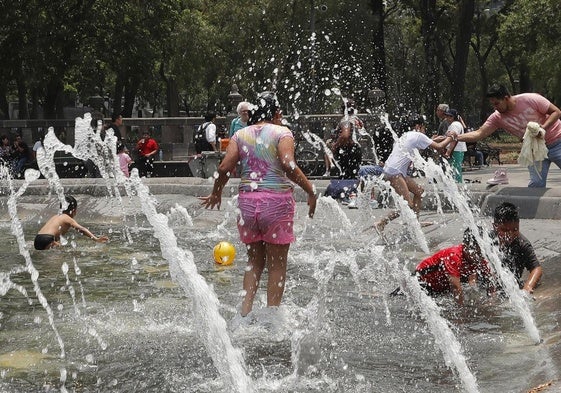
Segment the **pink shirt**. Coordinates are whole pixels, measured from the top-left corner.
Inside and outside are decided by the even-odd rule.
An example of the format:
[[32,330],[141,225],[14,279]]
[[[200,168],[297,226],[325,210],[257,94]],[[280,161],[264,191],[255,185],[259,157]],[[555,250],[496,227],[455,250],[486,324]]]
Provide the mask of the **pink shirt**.
[[[515,103],[515,107],[506,113],[495,112],[489,116],[484,125],[494,129],[503,128],[508,132],[522,139],[525,133],[528,122],[533,121],[539,124],[543,124],[549,116],[547,112],[550,105],[550,101],[541,95],[534,93],[526,93],[513,96]],[[553,125],[546,130],[545,141],[549,146],[561,138],[561,121],[557,120]]]
[[129,155],[123,152],[122,152],[118,154],[120,168],[126,177],[129,177],[129,170],[128,166],[132,161],[132,160]]

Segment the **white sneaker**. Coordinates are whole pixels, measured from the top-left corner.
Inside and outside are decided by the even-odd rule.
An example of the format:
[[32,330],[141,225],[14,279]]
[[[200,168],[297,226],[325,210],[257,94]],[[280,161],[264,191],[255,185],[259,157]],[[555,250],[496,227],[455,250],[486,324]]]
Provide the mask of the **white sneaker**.
[[504,184],[508,184],[509,182],[506,171],[505,169],[497,169],[494,174],[494,177],[488,180],[487,179],[487,184],[494,185]]
[[358,209],[357,200],[356,194],[351,194],[349,197],[349,202],[347,206],[350,209]]

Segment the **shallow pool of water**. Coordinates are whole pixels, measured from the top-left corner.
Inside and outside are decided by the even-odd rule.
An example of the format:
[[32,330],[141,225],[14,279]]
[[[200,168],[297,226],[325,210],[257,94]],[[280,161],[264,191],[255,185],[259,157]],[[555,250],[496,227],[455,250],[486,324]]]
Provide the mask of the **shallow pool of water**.
[[[448,367],[426,323],[415,306],[403,296],[387,296],[398,284],[388,261],[394,258],[411,269],[424,255],[397,222],[388,227],[388,245],[378,240],[371,230],[364,230],[381,211],[365,208],[355,211],[322,205],[312,221],[305,219],[305,206],[299,204],[296,230],[298,240],[290,250],[288,279],[283,306],[278,310],[265,309],[265,289],[259,291],[253,316],[242,321],[235,313],[239,308],[246,253],[238,239],[232,207],[225,206],[225,211],[206,211],[199,209],[195,198],[176,196],[158,196],[158,211],[166,213],[177,203],[186,208],[194,225],[175,213],[169,215],[169,223],[182,249],[191,251],[199,273],[215,292],[233,344],[243,351],[246,368],[256,392],[461,392],[465,390],[453,367]],[[66,358],[60,359],[61,351],[44,309],[38,302],[28,273],[7,274],[14,268],[25,265],[7,220],[2,223],[0,230],[5,245],[0,251],[0,271],[5,279],[26,289],[28,298],[15,288],[6,292],[0,304],[0,387],[2,391],[29,392],[61,390],[91,392],[230,392],[197,333],[191,298],[172,280],[153,230],[139,210],[122,219],[113,210],[109,220],[91,197],[77,196],[80,208],[77,219],[95,232],[109,234],[111,242],[102,246],[76,235],[64,248],[41,252],[31,250],[32,261],[39,274],[38,282],[54,313],[54,322],[64,343]],[[555,221],[534,220],[522,222],[522,230],[534,244],[544,267],[544,279],[530,307],[545,343],[533,346],[520,319],[505,300],[488,299],[481,293],[470,293],[468,304],[460,309],[449,299],[437,299],[462,349],[481,392],[522,392],[553,379],[555,392],[561,359],[559,290],[561,282],[559,227]],[[429,216],[438,224],[424,229],[431,251],[459,241],[463,227],[461,219],[453,214]],[[234,266],[219,268],[212,260],[212,248],[220,240],[229,240],[239,251]],[[52,205],[46,205],[46,209],[26,215],[23,226],[28,247]],[[68,279],[62,272],[68,265]]]

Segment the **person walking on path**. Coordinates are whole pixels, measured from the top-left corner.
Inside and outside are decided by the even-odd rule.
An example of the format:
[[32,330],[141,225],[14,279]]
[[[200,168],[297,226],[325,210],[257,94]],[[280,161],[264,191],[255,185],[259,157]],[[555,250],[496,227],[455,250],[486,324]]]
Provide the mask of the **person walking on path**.
[[528,167],[530,180],[527,187],[546,187],[548,173],[552,161],[561,169],[561,114],[561,110],[547,99],[536,93],[524,93],[512,96],[505,86],[496,84],[491,86],[486,95],[495,110],[478,130],[460,135],[453,132],[447,133],[455,140],[465,142],[475,142],[483,139],[492,134],[498,129],[503,129],[522,140],[529,122],[536,122],[546,131],[544,139],[548,150],[547,158]]
[[117,148],[120,144],[123,144],[122,136],[120,128],[123,124],[123,117],[121,113],[120,112],[116,112],[112,114],[111,118],[111,122],[109,126],[103,131],[104,133],[102,140],[108,130],[113,130],[113,133],[116,139]]
[[308,214],[311,219],[314,215],[316,204],[315,188],[298,167],[294,155],[294,141],[292,132],[287,128],[280,125],[281,113],[275,93],[265,92],[258,97],[257,104],[249,121],[250,126],[237,131],[233,136],[227,148],[225,156],[218,168],[218,176],[215,180],[211,194],[201,198],[201,204],[206,208],[220,207],[222,191],[239,161],[242,167],[239,189],[238,205],[240,213],[237,224],[240,238],[247,248],[248,264],[243,280],[244,298],[242,302],[241,314],[244,318],[252,309],[255,296],[263,270],[267,265],[268,273],[267,296],[267,307],[279,306],[283,296],[286,281],[287,257],[290,245],[295,239],[293,232],[293,222],[295,211],[295,201],[293,195],[294,182],[308,194]]
[[216,124],[215,126],[216,115],[214,112],[210,112],[205,115],[205,122],[201,125],[200,125],[195,134],[195,145],[196,153],[200,154],[204,151],[217,151],[216,142]]
[[436,134],[441,136],[445,135],[448,129],[448,127],[450,123],[446,118],[445,113],[449,108],[448,104],[443,103],[438,105],[435,112],[438,119],[440,120]]

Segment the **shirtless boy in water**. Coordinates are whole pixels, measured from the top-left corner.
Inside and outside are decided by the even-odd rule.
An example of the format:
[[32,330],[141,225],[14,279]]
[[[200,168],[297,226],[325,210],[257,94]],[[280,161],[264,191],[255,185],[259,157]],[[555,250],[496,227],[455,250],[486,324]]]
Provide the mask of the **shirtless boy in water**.
[[65,198],[68,204],[67,209],[60,214],[51,217],[40,230],[36,236],[34,242],[34,246],[36,250],[45,250],[60,245],[60,236],[65,234],[72,227],[97,242],[103,243],[109,240],[107,236],[102,236],[98,237],[93,234],[86,228],[76,222],[73,217],[75,216],[77,208],[77,202],[75,198],[71,196],[66,196]]

